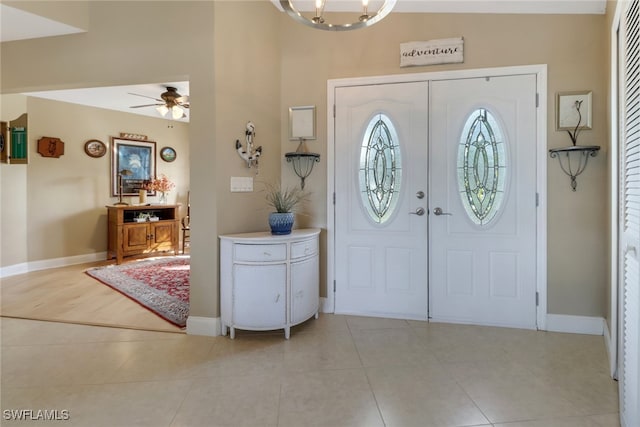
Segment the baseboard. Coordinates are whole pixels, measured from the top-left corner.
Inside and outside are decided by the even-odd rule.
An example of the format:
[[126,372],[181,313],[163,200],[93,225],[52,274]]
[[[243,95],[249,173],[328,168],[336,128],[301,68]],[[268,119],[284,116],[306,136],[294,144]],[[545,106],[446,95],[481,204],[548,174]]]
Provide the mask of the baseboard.
[[9,266],[4,267],[0,267],[0,278],[8,277],[26,273],[29,272],[28,265],[27,263],[20,263],[22,264],[17,264]]
[[332,302],[333,301],[326,297],[320,297],[319,306],[319,312],[326,313],[332,313],[334,312],[334,308]]
[[221,321],[220,317],[213,318],[207,317],[189,316],[187,319],[187,326],[186,331],[188,335],[218,336],[221,335]]
[[569,315],[547,314],[546,319],[546,331],[583,334],[594,335],[604,335],[605,325],[605,320],[601,317],[577,316]]
[[107,252],[99,252],[97,253],[93,253],[74,256],[35,261],[0,268],[0,278],[8,277],[35,271],[68,266],[106,260]]

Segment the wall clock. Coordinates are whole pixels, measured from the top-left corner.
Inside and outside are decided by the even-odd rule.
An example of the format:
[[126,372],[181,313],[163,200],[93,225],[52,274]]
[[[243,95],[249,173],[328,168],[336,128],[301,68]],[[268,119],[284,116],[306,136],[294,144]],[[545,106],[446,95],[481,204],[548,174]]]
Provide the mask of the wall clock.
[[104,143],[98,140],[94,139],[86,142],[84,148],[85,152],[88,156],[96,158],[104,156],[106,153],[106,147]]
[[169,147],[163,147],[160,151],[160,156],[164,161],[169,162],[173,162],[176,158],[176,152],[173,148]]

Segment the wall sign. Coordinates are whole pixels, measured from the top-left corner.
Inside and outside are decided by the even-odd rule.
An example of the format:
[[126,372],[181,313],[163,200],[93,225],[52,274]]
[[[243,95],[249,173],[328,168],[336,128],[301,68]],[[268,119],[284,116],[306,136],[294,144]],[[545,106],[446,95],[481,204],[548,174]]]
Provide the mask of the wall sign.
[[400,67],[442,64],[449,63],[461,63],[464,61],[463,54],[463,48],[464,42],[462,37],[458,38],[440,39],[435,40],[401,43],[400,48]]
[[38,141],[37,149],[38,153],[45,157],[51,157],[58,158],[64,154],[64,143],[59,138],[49,137],[41,137]]

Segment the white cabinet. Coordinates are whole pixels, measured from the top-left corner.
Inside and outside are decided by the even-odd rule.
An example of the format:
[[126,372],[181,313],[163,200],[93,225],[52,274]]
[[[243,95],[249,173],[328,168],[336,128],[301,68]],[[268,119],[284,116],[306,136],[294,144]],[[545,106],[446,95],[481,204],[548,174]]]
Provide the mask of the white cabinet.
[[251,330],[270,330],[283,328],[287,339],[290,335],[290,327],[305,321],[314,316],[317,318],[319,305],[319,267],[318,244],[319,229],[301,229],[284,236],[275,236],[267,232],[226,235],[220,236],[221,312],[222,335],[226,335],[229,327],[231,339],[235,337],[235,328]]

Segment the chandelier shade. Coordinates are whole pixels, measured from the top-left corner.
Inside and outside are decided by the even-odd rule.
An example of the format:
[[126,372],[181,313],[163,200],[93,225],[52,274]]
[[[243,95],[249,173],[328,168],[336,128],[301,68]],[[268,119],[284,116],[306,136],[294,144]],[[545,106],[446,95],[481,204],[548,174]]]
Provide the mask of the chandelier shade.
[[380,21],[392,11],[397,1],[398,0],[385,0],[381,7],[375,13],[370,13],[368,8],[369,0],[362,0],[362,12],[359,16],[357,21],[351,23],[341,24],[334,24],[326,22],[324,15],[323,17],[326,2],[331,0],[315,0],[315,15],[310,18],[302,14],[294,5],[295,0],[279,0],[280,5],[288,15],[296,21],[312,28],[328,31],[349,31],[369,27]]

